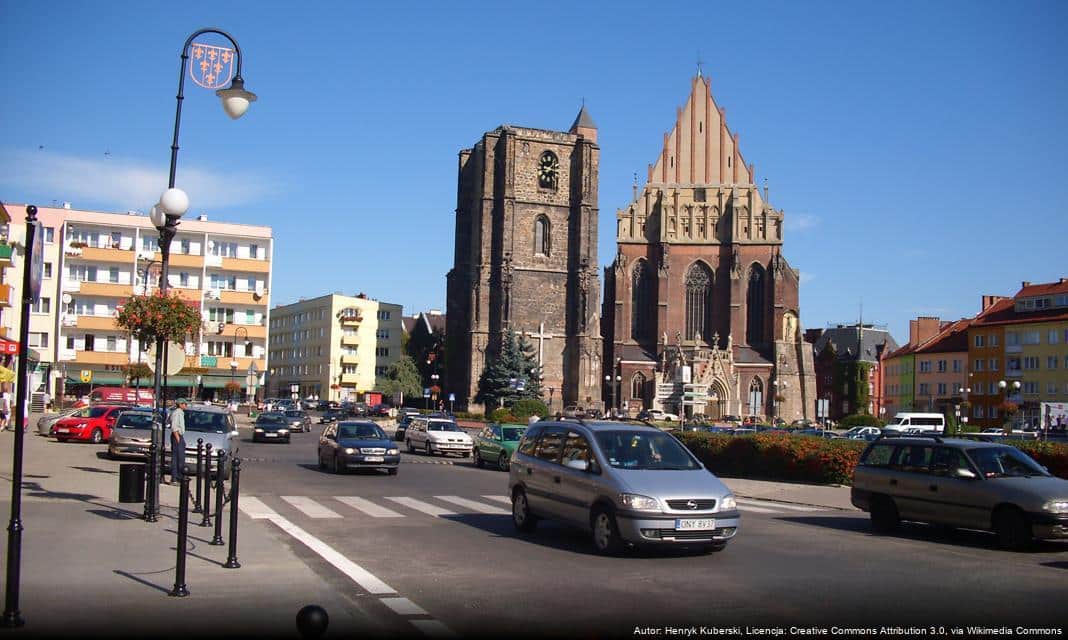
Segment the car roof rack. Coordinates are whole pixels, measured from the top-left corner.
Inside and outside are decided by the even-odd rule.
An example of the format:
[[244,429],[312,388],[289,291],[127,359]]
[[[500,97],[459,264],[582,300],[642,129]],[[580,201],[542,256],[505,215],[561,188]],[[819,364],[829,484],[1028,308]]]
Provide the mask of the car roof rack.
[[875,442],[884,439],[912,438],[927,439],[933,439],[938,443],[942,443],[943,439],[941,434],[927,433],[919,433],[913,434],[907,433],[903,433],[892,430],[890,431],[884,430],[871,442]]

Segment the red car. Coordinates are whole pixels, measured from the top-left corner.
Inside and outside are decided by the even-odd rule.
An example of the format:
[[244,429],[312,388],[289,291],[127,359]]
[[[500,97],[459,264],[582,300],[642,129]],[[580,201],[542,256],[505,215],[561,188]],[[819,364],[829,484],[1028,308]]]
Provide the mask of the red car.
[[131,408],[127,406],[97,404],[80,410],[69,417],[57,421],[53,428],[56,439],[61,442],[72,440],[86,441],[96,444],[108,441],[113,427],[120,411]]

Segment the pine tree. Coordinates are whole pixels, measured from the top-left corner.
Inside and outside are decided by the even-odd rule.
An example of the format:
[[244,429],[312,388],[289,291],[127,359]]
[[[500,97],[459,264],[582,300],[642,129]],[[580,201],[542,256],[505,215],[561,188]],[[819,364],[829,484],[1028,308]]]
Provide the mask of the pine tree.
[[502,337],[500,353],[488,363],[479,379],[479,391],[475,399],[491,409],[500,404],[510,405],[518,400],[528,398],[541,398],[540,376],[541,370],[535,359],[533,346],[509,328]]

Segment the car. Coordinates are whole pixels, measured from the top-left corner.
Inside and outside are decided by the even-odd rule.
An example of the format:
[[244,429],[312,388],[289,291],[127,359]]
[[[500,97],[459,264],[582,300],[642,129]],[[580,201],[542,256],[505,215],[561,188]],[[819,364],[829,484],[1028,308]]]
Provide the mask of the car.
[[335,401],[321,400],[317,402],[316,409],[320,411],[326,411],[337,408],[341,405]]
[[[186,449],[185,454],[184,470],[186,474],[196,474],[196,463],[197,439],[203,440],[203,445],[212,444],[211,458],[207,462],[210,470],[216,470],[216,462],[221,451],[225,453],[224,476],[229,474],[230,464],[236,452],[232,442],[239,435],[233,415],[227,408],[205,404],[194,404],[188,406],[184,411]],[[171,445],[173,441],[169,426],[165,425],[164,434],[164,460],[167,465],[171,456]]]
[[1004,434],[1004,430],[1001,428],[993,427],[991,428],[987,428],[983,429],[981,433],[984,434],[993,435]]
[[731,428],[728,432],[732,435],[752,435],[756,433],[756,430],[752,428]]
[[486,463],[495,464],[500,471],[508,471],[509,461],[525,431],[527,426],[516,424],[490,424],[475,437],[472,456],[476,466],[481,467]]
[[54,429],[55,423],[61,419],[68,417],[81,409],[78,408],[72,408],[61,412],[45,414],[38,419],[37,424],[37,429],[38,435],[45,436],[54,436]]
[[350,416],[362,417],[368,415],[368,409],[367,405],[363,402],[354,402],[349,405],[348,410]]
[[120,412],[129,407],[121,405],[107,404],[96,404],[82,409],[65,418],[58,420],[54,425],[56,441],[63,442],[72,440],[89,442],[93,444],[99,444],[107,441],[110,437],[113,426]]
[[720,421],[726,424],[741,425],[741,420],[738,416],[732,415],[725,415]]
[[563,522],[591,533],[594,549],[603,554],[616,555],[631,545],[698,545],[705,551],[722,551],[740,529],[741,519],[733,493],[698,461],[674,436],[649,425],[603,421],[543,421],[528,427],[511,461],[509,475],[513,526],[522,533],[532,532],[541,518]]
[[578,405],[569,405],[563,409],[563,417],[574,418],[583,418],[590,417],[586,409]]
[[381,417],[390,417],[391,406],[384,404],[379,404],[373,406],[368,409],[368,415],[372,416]]
[[290,442],[290,422],[286,415],[282,413],[263,413],[258,416],[253,426],[253,442],[267,441],[278,442],[283,441],[287,443]]
[[446,419],[424,417],[420,416],[412,418],[405,432],[405,442],[409,453],[413,453],[417,450],[421,450],[427,455],[443,454],[459,454],[463,457],[470,457],[473,446],[473,439],[453,421]]
[[389,475],[397,475],[400,461],[400,450],[375,422],[351,421],[345,420],[327,427],[320,436],[318,448],[318,465],[321,470],[329,469],[334,473],[342,473],[347,470],[359,468],[385,469]]
[[151,442],[153,421],[153,410],[146,409],[131,409],[120,412],[112,431],[111,437],[108,442],[108,457],[113,458],[129,457],[143,459],[147,456]]
[[305,411],[301,410],[286,410],[284,414],[289,425],[289,431],[309,432],[311,429],[311,420]]
[[798,419],[793,421],[789,424],[789,428],[794,429],[798,429],[813,428],[818,424],[812,420],[806,419]]
[[398,420],[395,430],[393,439],[396,441],[401,442],[405,441],[405,432],[413,416],[411,415],[406,415]]
[[669,413],[656,409],[650,409],[639,413],[638,420],[661,421],[670,422],[675,421],[679,421],[679,416],[675,414]]
[[1068,539],[1068,480],[1055,477],[1028,455],[1017,448],[998,442],[951,438],[925,434],[921,436],[881,437],[869,444],[861,456],[854,472],[851,499],[854,506],[869,513],[873,531],[878,534],[890,533],[904,520],[995,532],[1000,546],[1011,550],[1024,550],[1036,539]]
[[346,417],[346,413],[339,409],[328,409],[320,415],[319,424],[327,424],[339,421]]

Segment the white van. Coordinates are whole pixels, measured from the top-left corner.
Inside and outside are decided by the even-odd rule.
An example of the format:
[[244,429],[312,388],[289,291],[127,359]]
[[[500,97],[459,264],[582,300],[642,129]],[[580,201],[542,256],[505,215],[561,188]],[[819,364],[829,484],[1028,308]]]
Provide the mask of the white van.
[[897,413],[892,421],[885,426],[883,430],[903,432],[920,432],[945,433],[945,416],[940,413],[918,413],[904,412]]

